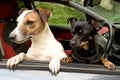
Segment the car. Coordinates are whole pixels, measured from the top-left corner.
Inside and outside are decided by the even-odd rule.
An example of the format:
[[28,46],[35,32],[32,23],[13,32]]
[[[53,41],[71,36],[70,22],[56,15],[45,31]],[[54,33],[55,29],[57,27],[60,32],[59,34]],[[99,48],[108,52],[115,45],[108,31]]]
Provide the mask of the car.
[[[109,21],[105,18],[100,15],[99,15],[89,8],[86,7],[79,4],[79,0],[22,0],[27,8],[30,9],[36,8],[34,1],[43,2],[53,3],[58,4],[69,7],[84,13],[87,20],[95,19],[97,21],[101,21],[103,22],[99,24],[103,24],[104,23],[108,25],[106,27],[110,30],[105,34],[102,36],[108,39],[107,44],[105,48],[106,52],[112,51],[111,52],[115,54],[111,54],[110,59],[117,65],[115,70],[107,70],[104,66],[99,63],[95,64],[87,64],[75,62],[71,63],[62,63],[60,72],[56,75],[53,75],[49,72],[48,67],[48,62],[40,61],[42,62],[32,61],[24,61],[18,65],[16,69],[14,71],[6,68],[6,61],[11,57],[17,55],[19,52],[24,50],[24,52],[26,52],[31,43],[29,40],[28,42],[21,44],[16,44],[9,41],[8,36],[11,31],[15,28],[16,22],[15,20],[18,15],[17,14],[19,8],[15,8],[18,7],[15,5],[11,5],[15,7],[10,8],[9,5],[5,6],[7,5],[4,5],[9,3],[8,2],[3,0],[1,1],[0,2],[0,7],[3,7],[8,10],[12,9],[12,11],[11,15],[10,13],[11,11],[6,12],[6,17],[4,13],[2,14],[0,14],[0,32],[3,32],[1,33],[0,34],[0,50],[1,48],[0,57],[1,61],[0,62],[0,79],[3,80],[8,80],[6,79],[13,80],[27,80],[25,79],[32,80],[41,80],[39,79],[46,80],[74,80],[72,79],[78,80],[82,79],[83,80],[119,80],[120,76],[120,64],[119,60],[120,60],[119,48],[120,44],[119,43],[120,23],[113,23]],[[62,25],[50,24],[50,28],[52,31],[55,37],[63,46],[67,54],[70,54],[71,50],[72,50],[70,46],[69,47],[69,42],[72,37],[70,30],[72,28],[68,25]],[[118,51],[119,52],[114,52],[116,51],[112,48],[110,47],[114,44],[115,45]],[[10,0],[11,4],[17,4],[16,1],[17,0]],[[13,10],[14,8],[17,10]],[[4,3],[4,4],[3,6],[2,3]],[[22,50],[21,49],[22,46]]]

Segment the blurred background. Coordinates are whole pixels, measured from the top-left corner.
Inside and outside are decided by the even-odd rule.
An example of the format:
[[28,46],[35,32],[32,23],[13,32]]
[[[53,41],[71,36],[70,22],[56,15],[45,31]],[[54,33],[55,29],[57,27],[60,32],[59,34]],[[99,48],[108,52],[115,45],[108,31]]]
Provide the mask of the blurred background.
[[[54,15],[50,18],[49,23],[50,24],[55,24],[64,25],[68,25],[66,22],[67,18],[72,17],[76,17],[80,19],[80,20],[84,20],[85,19],[85,15],[83,13],[76,10],[72,8],[62,5],[54,3],[50,3],[42,2],[35,1],[35,4],[37,8],[47,8],[53,11],[52,15],[53,14]],[[92,10],[98,14],[101,15],[110,21],[114,23],[115,22],[120,22],[120,8],[119,10],[120,6],[120,3],[116,1],[113,0],[111,3],[113,5],[113,9],[112,10],[108,10],[100,6],[99,7],[100,1],[101,0],[93,0],[92,6],[93,4],[92,8],[91,5],[88,4],[86,7]],[[24,7],[24,5],[22,1],[20,0],[18,0],[19,6],[20,7]],[[80,4],[80,0],[73,0],[73,1],[78,3],[79,4]]]

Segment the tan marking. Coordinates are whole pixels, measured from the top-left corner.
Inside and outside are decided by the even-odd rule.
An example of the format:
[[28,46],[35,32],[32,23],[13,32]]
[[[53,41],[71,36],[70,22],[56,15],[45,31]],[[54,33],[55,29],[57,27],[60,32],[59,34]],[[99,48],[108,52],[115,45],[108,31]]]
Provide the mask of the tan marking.
[[80,34],[82,31],[83,30],[79,30]]
[[19,15],[24,11],[29,9],[26,8],[21,8],[18,13]]
[[89,36],[89,39],[92,40],[92,36]]
[[[29,35],[27,34],[31,35],[34,35],[40,33],[42,30],[43,32],[44,26],[44,24],[47,23],[51,13],[51,11],[47,9],[38,8],[40,9],[38,9],[39,13],[35,12],[34,10],[25,15],[24,19],[23,19],[22,23],[19,28],[19,29],[23,34],[24,35]],[[31,21],[35,22],[31,25],[28,25],[26,24],[28,20]]]
[[62,59],[61,58],[61,62],[67,63],[72,62],[73,62],[73,57],[72,56],[68,56],[66,57]]
[[107,69],[115,69],[115,65],[106,58],[105,59],[103,55],[101,58],[101,60],[102,62]]
[[49,21],[48,20],[52,12],[50,11],[52,10],[40,8],[38,10],[42,19],[45,23]]
[[89,48],[89,42],[87,41],[82,41],[80,45],[83,49],[88,50]]
[[92,23],[97,31],[98,29],[99,31],[100,27],[96,21],[94,20],[92,20]]
[[[29,34],[34,35],[40,33],[43,29],[43,24],[40,18],[37,13],[36,13],[33,11],[29,13],[24,17],[23,22],[20,27],[19,29],[24,35],[28,35]],[[27,23],[28,19],[29,21],[33,21],[33,24],[29,25]],[[29,15],[28,16],[28,14],[29,14]]]

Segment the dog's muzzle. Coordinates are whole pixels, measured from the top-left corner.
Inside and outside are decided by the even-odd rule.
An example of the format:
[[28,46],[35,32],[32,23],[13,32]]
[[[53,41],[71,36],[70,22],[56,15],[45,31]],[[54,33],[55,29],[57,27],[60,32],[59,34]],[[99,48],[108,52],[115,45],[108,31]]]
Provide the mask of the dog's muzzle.
[[16,37],[16,35],[14,34],[10,35],[9,34],[9,38],[11,41],[15,41]]
[[18,40],[17,39],[17,35],[13,34],[11,34],[10,36],[9,34],[9,39],[13,42],[17,43],[18,44],[22,43],[32,38],[32,36],[31,35],[23,38],[24,39]]
[[75,47],[76,42],[71,40],[70,41],[70,45],[72,48],[76,48]]

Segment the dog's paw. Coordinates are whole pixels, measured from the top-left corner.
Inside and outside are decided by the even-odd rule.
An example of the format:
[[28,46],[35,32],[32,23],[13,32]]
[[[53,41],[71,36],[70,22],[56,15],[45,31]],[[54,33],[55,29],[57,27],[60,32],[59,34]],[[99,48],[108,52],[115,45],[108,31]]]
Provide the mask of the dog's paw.
[[71,56],[67,56],[69,57],[65,57],[61,59],[61,62],[68,63],[73,62],[73,57]]
[[54,74],[55,75],[59,72],[60,68],[60,60],[58,59],[52,59],[49,64],[49,68],[53,75]]
[[105,62],[104,65],[107,69],[112,70],[114,70],[116,67],[112,62],[108,61],[109,62]]
[[20,58],[17,56],[10,58],[7,62],[7,68],[12,69],[16,68],[17,64],[20,62]]
[[7,68],[12,69],[16,68],[17,64],[19,64],[22,60],[23,62],[24,56],[25,54],[22,53],[20,54],[9,59],[8,58],[7,64]]

